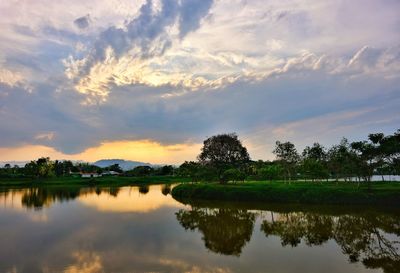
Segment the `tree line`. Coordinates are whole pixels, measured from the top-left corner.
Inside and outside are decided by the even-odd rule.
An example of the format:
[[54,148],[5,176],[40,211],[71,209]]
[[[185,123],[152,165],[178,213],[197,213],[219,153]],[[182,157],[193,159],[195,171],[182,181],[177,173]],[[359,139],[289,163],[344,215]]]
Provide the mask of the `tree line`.
[[202,150],[197,161],[186,161],[177,169],[180,175],[191,177],[193,181],[217,181],[224,183],[231,181],[258,180],[283,180],[289,183],[293,180],[319,181],[328,180],[360,181],[370,182],[373,175],[381,175],[384,181],[384,175],[400,175],[400,129],[393,134],[386,136],[382,133],[369,134],[367,140],[351,142],[344,138],[337,144],[327,148],[317,142],[310,146],[306,146],[301,153],[296,149],[296,145],[288,141],[284,142],[276,141],[274,150],[272,151],[276,158],[272,161],[252,161],[247,151],[236,134],[224,134],[213,136],[205,140]]
[[33,160],[21,167],[17,165],[11,166],[11,164],[5,164],[0,170],[0,177],[7,178],[29,177],[36,178],[61,177],[65,177],[77,175],[83,173],[87,173],[108,174],[111,172],[123,176],[133,176],[137,177],[148,176],[161,176],[172,175],[176,172],[176,167],[169,165],[155,167],[147,166],[138,166],[130,170],[125,171],[117,164],[102,168],[93,164],[82,162],[75,162],[68,160],[62,160],[64,161],[57,160],[53,161],[48,157],[42,157],[36,160]]
[[382,133],[369,134],[367,140],[350,142],[345,137],[339,143],[328,148],[316,142],[310,146],[306,146],[303,151],[299,152],[294,144],[288,141],[284,142],[276,141],[274,150],[275,160],[269,161],[260,160],[256,161],[251,160],[248,152],[235,133],[215,135],[206,139],[196,161],[186,161],[178,167],[171,165],[166,165],[158,167],[146,166],[138,166],[130,170],[124,171],[116,164],[103,168],[87,163],[79,162],[52,160],[46,156],[28,163],[23,167],[7,165],[0,169],[0,177],[18,177],[22,176],[37,177],[53,177],[68,176],[78,173],[101,173],[113,171],[125,176],[155,176],[174,175],[184,177],[190,177],[192,181],[218,181],[222,183],[250,180],[282,180],[289,183],[294,180],[319,181],[328,180],[361,181],[370,182],[373,175],[381,175],[384,181],[384,175],[400,175],[400,129],[389,136]]

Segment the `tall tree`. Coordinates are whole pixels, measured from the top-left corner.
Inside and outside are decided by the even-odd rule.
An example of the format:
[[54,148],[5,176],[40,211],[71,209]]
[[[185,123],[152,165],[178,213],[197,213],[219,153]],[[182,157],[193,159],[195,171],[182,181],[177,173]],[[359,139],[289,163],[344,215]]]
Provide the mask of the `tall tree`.
[[121,167],[120,168],[119,164],[114,164],[110,166],[109,165],[109,170],[112,171],[119,173],[122,173],[123,171]]
[[347,139],[343,138],[339,144],[331,147],[327,153],[328,167],[330,174],[335,178],[338,183],[339,178],[344,178],[345,182],[349,177],[356,176],[360,177],[357,166],[358,166],[357,157],[351,149],[350,145]]
[[276,145],[274,151],[273,149],[273,153],[276,155],[278,162],[279,160],[284,169],[286,174],[285,177],[285,182],[288,178],[290,184],[290,182],[294,175],[296,170],[296,166],[299,161],[300,157],[296,149],[294,144],[290,142],[284,142],[276,141]]
[[31,162],[26,164],[25,167],[25,174],[29,175],[43,178],[44,177],[49,177],[53,175],[54,175],[54,164],[50,159],[49,157],[42,157],[35,161],[31,161]]
[[387,168],[391,170],[393,174],[395,174],[400,175],[400,129],[392,135],[389,135],[378,139],[379,145],[379,149],[384,163],[383,164],[387,166]]
[[204,145],[198,158],[202,165],[210,166],[214,167],[217,171],[217,175],[220,182],[222,183],[226,182],[223,175],[224,171],[230,168],[238,168],[243,164],[248,162],[250,158],[246,148],[242,144],[238,137],[234,132],[230,134],[222,134],[210,137],[204,141]]
[[326,163],[327,153],[324,147],[318,143],[314,143],[312,147],[307,146],[303,151],[302,155],[302,159],[301,168],[304,176],[311,178],[314,182],[314,179],[322,179],[328,177],[327,165]]

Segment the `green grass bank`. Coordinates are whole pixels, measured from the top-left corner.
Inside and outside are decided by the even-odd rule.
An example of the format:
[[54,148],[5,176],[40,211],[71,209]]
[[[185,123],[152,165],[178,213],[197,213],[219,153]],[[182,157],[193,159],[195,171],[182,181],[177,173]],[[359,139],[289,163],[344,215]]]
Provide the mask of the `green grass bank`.
[[172,192],[172,196],[179,201],[186,200],[199,200],[245,202],[265,202],[288,203],[323,204],[373,205],[392,206],[400,206],[400,183],[392,182],[375,182],[371,184],[371,190],[365,185],[358,186],[357,183],[341,183],[337,184],[332,182],[315,183],[295,182],[288,184],[281,182],[260,182],[247,182],[243,183],[222,185],[218,183],[188,183],[179,185],[173,188]]
[[138,177],[107,176],[104,177],[92,178],[70,177],[62,177],[40,178],[0,178],[0,187],[4,187],[45,186],[50,186],[54,185],[61,186],[68,186],[73,185],[86,186],[116,186],[118,187],[125,186],[146,184],[150,185],[155,184],[165,184],[180,183],[189,182],[188,178],[177,177],[173,176],[160,176]]

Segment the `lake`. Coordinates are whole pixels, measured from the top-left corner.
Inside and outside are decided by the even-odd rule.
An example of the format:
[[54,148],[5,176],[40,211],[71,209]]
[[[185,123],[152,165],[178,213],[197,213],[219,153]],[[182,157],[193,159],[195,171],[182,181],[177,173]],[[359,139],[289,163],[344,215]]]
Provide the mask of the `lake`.
[[171,188],[165,184],[139,187],[105,188],[52,187],[0,190],[0,272],[64,272],[68,273],[81,272],[87,273],[104,272],[271,272],[341,272],[400,272],[400,210],[342,206],[326,207],[296,205],[213,203],[199,202],[185,205],[173,199],[169,193]]

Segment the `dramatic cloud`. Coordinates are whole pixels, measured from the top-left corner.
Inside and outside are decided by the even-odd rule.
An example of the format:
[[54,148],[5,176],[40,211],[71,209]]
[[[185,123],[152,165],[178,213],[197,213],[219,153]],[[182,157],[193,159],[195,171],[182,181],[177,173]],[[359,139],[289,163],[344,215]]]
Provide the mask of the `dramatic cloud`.
[[90,96],[98,96],[103,99],[108,95],[109,89],[107,85],[111,82],[118,84],[124,83],[124,79],[120,80],[118,78],[127,78],[117,72],[122,72],[127,68],[136,71],[140,70],[140,66],[141,60],[163,55],[167,49],[171,47],[175,24],[179,21],[179,31],[178,35],[182,39],[191,31],[196,30],[200,25],[200,20],[208,13],[213,1],[207,0],[189,0],[183,1],[167,0],[163,0],[159,2],[160,7],[156,9],[153,0],[149,0],[139,9],[139,15],[130,21],[126,22],[123,27],[117,27],[113,26],[100,33],[92,49],[87,56],[81,59],[75,59],[71,57],[64,62],[67,67],[67,76],[71,79],[78,79],[77,91]]
[[[204,138],[220,132],[237,132],[247,145],[253,158],[270,158],[274,140],[290,140],[301,146],[317,141],[329,146],[344,136],[354,139],[365,138],[368,133],[379,131],[390,133],[398,129],[400,96],[400,2],[393,0],[318,1],[314,0],[263,1],[259,0],[212,1],[208,0],[120,0],[116,1],[92,0],[84,4],[77,0],[49,1],[36,2],[19,1],[15,2],[3,1],[0,6],[3,15],[0,19],[0,127],[2,160],[25,159],[24,155],[50,154],[55,157],[91,160],[109,155],[146,161],[178,163],[186,158],[194,159]],[[145,154],[146,148],[154,152]]]

